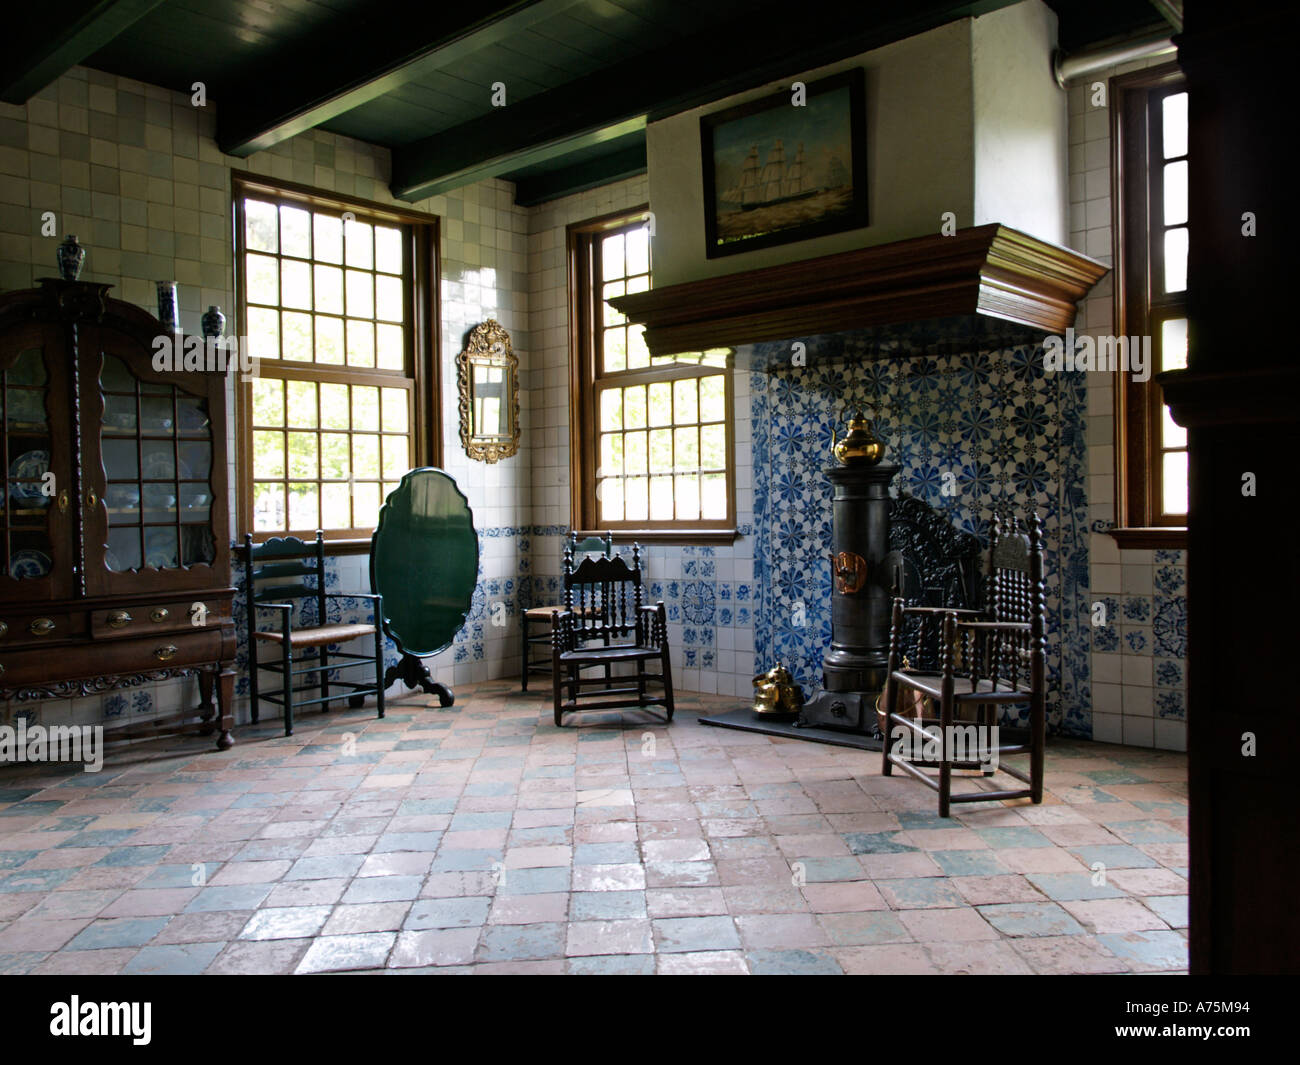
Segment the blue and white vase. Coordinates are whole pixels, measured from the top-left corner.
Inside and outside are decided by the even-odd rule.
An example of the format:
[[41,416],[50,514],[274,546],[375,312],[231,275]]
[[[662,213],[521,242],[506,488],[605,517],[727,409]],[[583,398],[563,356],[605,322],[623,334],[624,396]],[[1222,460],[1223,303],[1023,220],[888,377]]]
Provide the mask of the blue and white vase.
[[87,252],[85,248],[78,243],[78,238],[74,235],[66,235],[64,241],[57,247],[56,260],[60,275],[65,281],[76,281],[83,267]]
[[210,305],[207,311],[201,316],[201,327],[203,336],[210,338],[218,338],[222,336],[226,318],[217,305]]
[[179,314],[177,282],[173,281],[156,281],[159,309],[158,318],[166,331],[179,332]]

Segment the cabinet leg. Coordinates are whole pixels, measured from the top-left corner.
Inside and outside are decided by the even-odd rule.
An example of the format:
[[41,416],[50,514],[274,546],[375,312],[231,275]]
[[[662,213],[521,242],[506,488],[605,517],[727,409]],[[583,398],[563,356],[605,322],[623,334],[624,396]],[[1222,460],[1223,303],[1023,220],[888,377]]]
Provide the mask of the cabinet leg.
[[219,711],[217,721],[219,731],[216,745],[219,750],[227,750],[234,745],[232,732],[234,721],[233,715],[235,674],[234,669],[222,663],[216,679],[217,694]]
[[207,668],[203,668],[198,671],[198,681],[199,685],[201,722],[198,735],[205,736],[211,735],[215,727],[215,720],[216,711],[213,700],[214,688],[214,671]]

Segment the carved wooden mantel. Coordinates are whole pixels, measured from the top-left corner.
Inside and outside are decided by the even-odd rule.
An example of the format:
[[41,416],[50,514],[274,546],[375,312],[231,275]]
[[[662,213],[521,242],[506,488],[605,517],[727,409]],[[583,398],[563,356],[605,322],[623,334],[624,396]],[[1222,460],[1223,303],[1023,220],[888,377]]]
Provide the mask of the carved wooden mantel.
[[633,321],[645,324],[646,344],[653,355],[665,355],[957,316],[975,316],[996,319],[1049,334],[1062,332],[1074,322],[1077,302],[1109,269],[1100,262],[998,223],[956,231],[953,236],[927,236],[613,298],[610,302]]

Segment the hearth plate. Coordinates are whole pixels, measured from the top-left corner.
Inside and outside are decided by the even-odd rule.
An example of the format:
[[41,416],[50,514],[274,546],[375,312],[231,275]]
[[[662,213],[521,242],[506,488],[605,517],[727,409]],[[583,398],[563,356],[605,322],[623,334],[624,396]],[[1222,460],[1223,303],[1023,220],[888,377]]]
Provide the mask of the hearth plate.
[[882,742],[865,735],[831,729],[814,727],[800,728],[795,725],[795,719],[780,721],[760,719],[749,706],[699,719],[701,724],[829,744],[870,751],[880,751]]

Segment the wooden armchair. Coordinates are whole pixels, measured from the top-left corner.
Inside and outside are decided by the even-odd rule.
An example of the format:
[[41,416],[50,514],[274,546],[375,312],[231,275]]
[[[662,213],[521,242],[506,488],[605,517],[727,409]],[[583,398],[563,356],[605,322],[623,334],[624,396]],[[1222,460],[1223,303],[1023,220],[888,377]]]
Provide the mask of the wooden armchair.
[[[523,611],[521,622],[521,689],[526,692],[530,673],[550,673],[552,665],[549,653],[534,660],[532,656],[532,647],[544,644],[548,652],[552,639],[553,618],[566,608],[562,604],[534,606]],[[574,532],[569,533],[568,544],[571,549],[564,557],[567,563],[575,557],[598,553],[608,558],[613,556],[613,538],[610,532],[600,532],[582,539]],[[534,627],[544,626],[544,631],[534,631]]]
[[[932,607],[907,607],[902,598],[894,598],[885,704],[882,773],[888,777],[896,765],[938,792],[940,817],[949,817],[950,803],[1030,798],[1035,804],[1042,801],[1045,728],[1045,604],[1042,522],[1035,513],[1024,528],[1017,519],[994,517],[984,611]],[[952,770],[979,770],[987,777],[1001,771],[1028,786],[1021,788],[951,793]],[[1000,706],[1029,704],[1029,734],[1014,735],[1012,742],[1002,743],[997,726]],[[911,692],[933,701],[939,716],[910,718],[895,710],[915,703]],[[1028,771],[1002,763],[1003,756],[1028,753]],[[931,658],[929,670],[905,667],[907,649],[914,649],[915,661]],[[974,721],[957,721],[958,711],[967,707],[974,709]],[[937,779],[922,768],[938,768]]]
[[[631,568],[622,557],[589,557],[574,567],[572,543],[565,550],[564,609],[552,619],[552,664],[555,725],[560,726],[565,712],[635,707],[664,706],[667,722],[672,720],[674,708],[665,606],[662,600],[653,606],[644,605],[639,546],[633,545]],[[602,677],[582,677],[583,668],[602,667]],[[652,696],[647,692],[648,681],[662,686],[662,696]],[[661,673],[646,673],[646,662],[659,660]],[[634,665],[635,674],[609,672]]]

